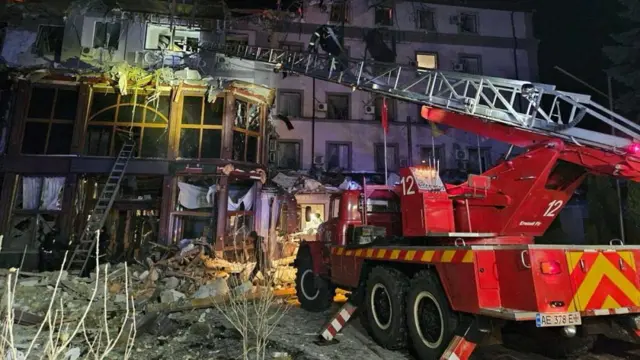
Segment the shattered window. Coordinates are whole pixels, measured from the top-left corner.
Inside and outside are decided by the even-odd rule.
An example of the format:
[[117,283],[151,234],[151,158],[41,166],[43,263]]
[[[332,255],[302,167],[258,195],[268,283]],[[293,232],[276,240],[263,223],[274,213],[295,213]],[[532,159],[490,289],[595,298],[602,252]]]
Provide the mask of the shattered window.
[[64,189],[65,181],[65,177],[35,177],[21,176],[17,184],[16,195],[14,202],[14,208],[21,210],[27,210],[58,211],[62,209],[61,205]]
[[58,225],[58,215],[54,214],[35,214],[25,215],[21,214],[12,216],[11,221],[11,227],[9,231],[9,239],[5,238],[3,242],[3,250],[8,251],[21,251],[25,250],[25,246],[29,249],[36,249],[44,239],[44,237]]
[[96,22],[95,27],[93,41],[93,48],[104,48],[116,50],[118,49],[120,37],[121,29],[121,22],[104,23],[106,22]]
[[39,56],[50,55],[59,55],[61,52],[64,33],[64,26],[46,25],[40,25],[35,44],[35,51]]
[[233,160],[251,162],[258,162],[260,154],[260,142],[263,118],[262,106],[257,104],[251,103],[236,99],[235,102],[234,115],[233,142]]
[[124,142],[122,137],[130,132],[136,142],[137,146],[134,150],[134,157],[159,158],[166,158],[168,151],[168,129],[170,100],[168,95],[160,95],[133,90],[127,95],[101,91],[95,89],[92,96],[89,121],[84,139],[84,154],[92,156],[116,156]]
[[78,101],[78,91],[74,88],[32,87],[25,125],[22,144],[22,153],[38,155],[69,154],[74,123],[76,117]]
[[206,97],[202,96],[184,96],[182,118],[180,126],[179,157],[195,159],[204,158],[220,158],[221,154],[222,140],[222,123],[224,112],[224,97],[217,97],[213,103],[209,103]]

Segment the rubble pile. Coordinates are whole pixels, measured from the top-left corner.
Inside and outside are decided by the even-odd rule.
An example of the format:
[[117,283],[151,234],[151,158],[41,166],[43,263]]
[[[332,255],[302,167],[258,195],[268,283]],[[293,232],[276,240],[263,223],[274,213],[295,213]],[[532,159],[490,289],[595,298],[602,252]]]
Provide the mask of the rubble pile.
[[[11,297],[14,311],[13,332],[17,359],[28,350],[42,323],[46,324],[37,339],[29,357],[39,358],[46,350],[50,332],[65,339],[72,337],[58,358],[72,360],[89,351],[84,334],[85,328],[90,339],[102,338],[102,349],[107,348],[104,328],[109,329],[114,354],[104,358],[122,359],[128,348],[134,352],[129,358],[136,358],[135,352],[148,352],[156,348],[158,341],[179,352],[192,352],[195,341],[210,357],[222,351],[215,343],[202,342],[203,337],[210,340],[223,338],[233,342],[239,341],[237,331],[229,324],[215,326],[204,320],[208,317],[224,324],[220,313],[232,298],[240,296],[251,301],[260,301],[262,294],[271,293],[278,304],[285,304],[281,297],[289,297],[294,293],[289,287],[295,280],[295,270],[291,265],[293,257],[274,261],[270,270],[260,276],[255,285],[247,281],[255,263],[239,264],[212,257],[209,244],[194,241],[179,248],[167,248],[159,246],[142,265],[103,264],[87,278],[73,276],[64,271],[39,273],[19,272],[18,281],[14,282],[16,272],[7,270],[0,272],[3,296],[2,308],[6,308],[7,296]],[[227,348],[225,356],[213,358],[237,358],[238,354]],[[126,342],[129,336],[136,336],[135,347]],[[123,332],[119,339],[114,340],[119,332]],[[49,310],[50,320],[45,318]],[[11,354],[4,357],[13,359]]]

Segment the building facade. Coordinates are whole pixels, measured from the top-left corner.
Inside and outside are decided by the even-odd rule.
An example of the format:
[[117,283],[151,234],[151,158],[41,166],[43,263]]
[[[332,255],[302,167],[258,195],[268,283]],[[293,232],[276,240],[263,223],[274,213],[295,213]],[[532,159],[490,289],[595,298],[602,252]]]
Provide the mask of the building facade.
[[[381,98],[302,76],[276,74],[268,65],[226,57],[208,49],[208,45],[221,42],[304,50],[317,26],[330,22],[344,34],[344,45],[351,58],[367,57],[366,35],[374,29],[381,33],[387,47],[394,51],[396,63],[428,69],[450,70],[535,81],[537,43],[532,35],[531,14],[524,9],[498,7],[490,1],[478,1],[462,6],[458,1],[398,2],[380,7],[368,0],[313,3],[286,12],[233,9],[226,18],[219,5],[203,5],[191,1],[120,0],[117,8],[85,9],[72,2],[10,2],[5,13],[20,15],[7,20],[0,55],[4,64],[22,71],[19,81],[11,82],[12,108],[4,115],[3,134],[9,134],[3,153],[4,178],[0,200],[0,233],[5,234],[4,251],[22,252],[25,245],[34,250],[40,229],[56,225],[67,235],[78,234],[85,222],[77,220],[86,216],[121,144],[117,133],[125,129],[137,138],[137,152],[110,223],[113,236],[132,234],[126,241],[135,242],[151,230],[164,243],[201,236],[231,239],[240,227],[246,231],[261,226],[251,219],[259,211],[268,212],[254,186],[269,163],[279,169],[300,170],[315,166],[329,170],[383,172],[384,165],[383,133],[380,123]],[[419,116],[419,105],[390,100],[386,158],[390,171],[435,156],[443,169],[484,170],[506,151],[506,146],[452,129],[436,131]],[[293,130],[280,121],[272,121],[280,140],[269,141],[267,116],[270,96],[262,93],[262,102],[242,91],[224,91],[224,80],[240,80],[276,89],[274,112],[289,117]],[[190,192],[209,200],[209,205],[186,208],[179,196]],[[217,206],[212,207],[207,188],[215,193]],[[259,127],[249,128],[254,119]],[[255,107],[258,117],[250,117]]]
[[[389,49],[395,48],[395,63],[424,68],[534,81],[537,77],[537,42],[533,37],[532,14],[524,9],[500,6],[488,1],[466,1],[464,6],[456,6],[457,1],[395,2],[388,6],[374,6],[378,2],[364,0],[318,6],[311,5],[304,8],[304,23],[290,27],[288,32],[273,33],[280,47],[294,49],[305,49],[314,30],[322,24],[331,23],[344,34],[344,48],[352,58],[371,58],[370,51],[366,53],[366,34],[374,29],[380,31]],[[278,87],[277,102],[278,112],[290,118],[295,129],[289,131],[283,123],[277,123],[280,139],[276,163],[279,168],[309,169],[314,162],[322,167],[361,172],[383,171],[384,165],[383,133],[380,124],[381,97],[365,92],[351,90],[340,85],[317,81],[307,78],[300,75],[277,79]],[[434,156],[440,160],[441,169],[484,170],[506,152],[506,146],[452,129],[446,132],[436,131],[419,115],[420,106],[388,99],[390,129],[387,138],[387,165],[391,171],[408,164],[415,164]]]

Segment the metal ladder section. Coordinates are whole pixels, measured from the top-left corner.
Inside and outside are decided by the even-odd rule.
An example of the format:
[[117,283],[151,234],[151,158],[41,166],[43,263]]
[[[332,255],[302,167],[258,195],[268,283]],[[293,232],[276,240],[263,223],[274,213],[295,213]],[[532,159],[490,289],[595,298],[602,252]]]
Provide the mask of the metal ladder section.
[[111,208],[116,197],[127,166],[133,154],[136,142],[130,139],[126,139],[120,150],[106,182],[94,207],[90,215],[85,228],[79,239],[67,264],[67,271],[74,271],[79,268],[79,274],[83,274],[91,255],[95,253],[95,247],[98,241],[98,232],[104,225],[107,216]]
[[[634,140],[640,140],[640,126],[596,103],[587,95],[559,91],[552,85],[462,73],[420,69],[413,67],[348,58],[340,59],[321,54],[314,54],[253,46],[212,44],[207,50],[218,52],[227,56],[276,65],[276,69],[292,72],[350,87],[354,90],[361,90],[381,94],[388,97],[479,117],[489,120],[568,140],[574,143],[612,150],[627,146]],[[622,137],[574,127],[585,117],[591,117],[607,124],[626,136]]]

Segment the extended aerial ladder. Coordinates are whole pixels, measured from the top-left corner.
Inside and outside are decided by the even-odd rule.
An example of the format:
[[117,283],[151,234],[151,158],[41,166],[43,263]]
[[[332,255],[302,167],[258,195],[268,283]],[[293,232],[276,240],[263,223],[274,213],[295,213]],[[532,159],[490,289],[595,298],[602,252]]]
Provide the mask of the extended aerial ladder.
[[[640,180],[640,165],[633,156],[640,147],[631,145],[640,139],[640,126],[591,100],[588,95],[559,91],[552,85],[463,73],[420,69],[414,67],[357,59],[340,59],[326,55],[244,45],[215,45],[208,49],[225,55],[275,65],[274,71],[291,72],[343,85],[356,90],[371,92],[399,100],[423,105],[422,115],[429,120],[523,147],[554,139],[564,140],[574,151],[567,151],[564,160],[577,163],[588,168],[592,171]],[[618,135],[575,127],[585,119],[597,120],[597,125],[604,125]],[[594,163],[585,163],[585,158],[591,159]]]
[[129,161],[133,155],[134,150],[136,143],[130,136],[127,137],[123,136],[124,142],[114,162],[114,164],[101,192],[88,219],[85,227],[78,241],[73,248],[71,256],[67,264],[67,271],[77,271],[79,275],[83,275],[93,254],[94,256],[99,240],[99,234],[100,230],[104,225],[109,212],[116,198]]
[[[590,172],[617,176],[640,182],[640,131],[640,126],[592,101],[588,95],[560,91],[551,85],[462,73],[433,70],[355,59],[340,59],[327,55],[291,51],[243,45],[219,45],[210,49],[224,55],[274,65],[274,71],[291,72],[343,85],[355,90],[360,90],[399,100],[423,105],[421,115],[428,120],[518,146],[542,151],[538,144],[561,149],[557,159],[579,165]],[[400,248],[370,247],[354,249],[332,243],[332,255],[352,264],[363,264],[357,256],[369,256],[377,261],[397,262],[398,258],[423,259],[432,265],[433,254],[440,251],[451,255],[443,262],[452,262],[459,249],[472,249],[458,243],[464,239],[458,238],[452,247],[412,247]],[[440,356],[440,360],[468,359],[476,346],[491,329],[485,320],[489,317],[517,320],[525,319],[521,310],[513,310],[513,319],[490,311],[474,318],[469,324],[459,324],[452,340]],[[347,303],[326,325],[319,335],[326,341],[333,341],[356,311],[355,301]],[[630,308],[603,304],[601,309],[594,305],[593,315],[633,313],[640,312],[640,307]],[[543,252],[526,246],[517,249],[527,249],[520,254],[525,268],[532,268],[524,260],[529,251]],[[576,127],[584,119],[589,119],[588,125],[605,131],[594,131]],[[465,276],[473,277],[476,258],[469,259],[471,266]],[[529,310],[526,319],[539,319]],[[457,261],[465,262],[469,253],[464,253]],[[359,280],[359,274],[350,274],[349,280]],[[306,270],[316,274],[315,264]],[[324,249],[322,244],[312,246]],[[315,254],[322,254],[322,250],[317,250]],[[637,327],[633,330],[640,335]]]

